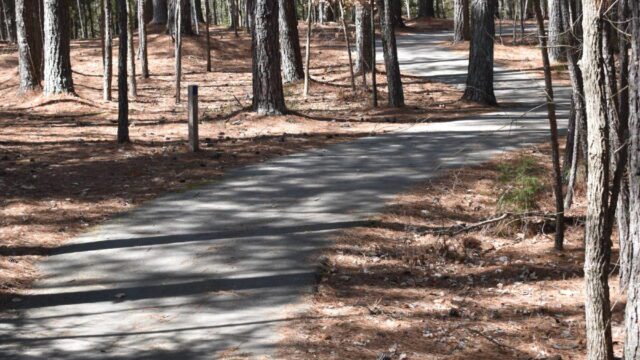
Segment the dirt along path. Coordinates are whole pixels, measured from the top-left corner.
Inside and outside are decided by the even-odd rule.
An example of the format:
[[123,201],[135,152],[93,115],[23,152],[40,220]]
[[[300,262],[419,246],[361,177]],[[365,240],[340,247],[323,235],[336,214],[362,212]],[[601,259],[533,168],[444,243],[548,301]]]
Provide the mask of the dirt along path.
[[[328,243],[331,234],[340,229],[362,225],[394,195],[449,168],[482,162],[501,152],[543,141],[549,136],[541,81],[528,73],[498,68],[496,72],[496,95],[503,106],[496,112],[474,116],[462,121],[416,125],[404,131],[356,140],[279,158],[260,164],[229,172],[220,182],[185,192],[159,198],[60,247],[39,266],[43,276],[30,292],[13,302],[13,308],[4,312],[0,321],[0,356],[4,359],[84,359],[88,358],[153,359],[272,358],[280,338],[278,328],[304,312],[296,305],[302,294],[311,291],[316,280],[314,254]],[[407,34],[398,38],[401,70],[458,86],[464,85],[467,61],[438,44],[451,35],[443,32],[434,34]],[[558,89],[561,120],[567,116],[568,89]]]

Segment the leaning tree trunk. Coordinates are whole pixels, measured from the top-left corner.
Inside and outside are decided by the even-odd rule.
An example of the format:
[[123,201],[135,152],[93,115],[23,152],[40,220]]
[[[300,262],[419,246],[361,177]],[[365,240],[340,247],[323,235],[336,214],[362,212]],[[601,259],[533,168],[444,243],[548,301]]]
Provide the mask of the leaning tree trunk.
[[268,115],[283,114],[285,110],[285,106],[281,72],[281,58],[279,46],[278,13],[278,0],[255,0],[254,29],[252,36],[253,82],[253,110],[260,114]]
[[181,25],[181,33],[185,35],[193,35],[192,22],[192,18],[191,1],[189,0],[169,0],[167,26],[167,32],[175,37],[175,32],[176,2],[180,1]]
[[630,174],[629,218],[630,222],[628,239],[631,250],[632,258],[630,269],[629,283],[627,289],[627,303],[625,313],[625,326],[626,334],[624,348],[624,358],[630,360],[640,359],[640,231],[640,5],[639,1],[630,0],[629,4],[631,8],[629,19],[632,19],[631,27],[632,53],[630,60],[631,68],[629,80],[630,92],[630,115],[629,119],[630,127],[630,152],[628,169]]
[[367,4],[361,4],[360,2],[356,2],[355,8],[356,14],[356,19],[355,23],[356,31],[356,44],[355,73],[371,71],[372,55],[371,47],[372,43],[371,38],[371,23],[372,19],[371,14],[371,7]]
[[278,0],[279,6],[279,25],[280,47],[282,59],[282,80],[288,83],[298,81],[304,79],[304,73],[298,30],[298,21],[296,15],[295,0]]
[[607,236],[609,205],[609,153],[606,91],[602,71],[604,66],[602,52],[602,24],[603,0],[595,0],[583,2],[583,26],[584,30],[582,64],[588,127],[587,132],[589,148],[589,170],[587,186],[587,217],[585,239],[585,259],[584,266],[586,293],[585,307],[587,335],[587,359],[613,360],[613,354],[610,322],[611,318],[608,280],[610,256],[610,240]]
[[454,43],[461,42],[469,39],[469,0],[454,0],[454,40],[453,38]]
[[40,26],[40,9],[38,0],[16,0],[16,13],[17,39],[19,54],[20,92],[32,91],[40,88],[43,75],[43,43],[42,34]]
[[74,88],[70,59],[70,28],[69,5],[67,0],[44,0],[44,94],[47,95],[63,93],[74,93]]
[[111,90],[112,84],[113,63],[112,48],[112,40],[111,13],[112,9],[111,4],[111,0],[102,0],[102,16],[103,38],[103,101],[112,101],[112,95]]
[[166,24],[168,19],[168,5],[167,0],[153,0],[153,18],[151,22],[153,24]]
[[396,42],[393,21],[392,17],[391,0],[379,0],[378,7],[381,11],[380,18],[382,46],[385,63],[388,91],[388,105],[391,107],[400,107],[404,106],[404,96],[398,60]]
[[128,35],[129,31],[127,31],[128,25],[127,0],[117,0],[117,4],[118,26],[120,30],[119,37],[118,75],[118,120],[117,143],[125,143],[129,142],[128,123],[128,101],[127,70]]
[[472,0],[471,6],[472,24],[473,28],[470,46],[469,65],[465,92],[462,99],[490,105],[497,105],[493,85],[493,71],[495,24],[493,18],[496,11],[496,0]]

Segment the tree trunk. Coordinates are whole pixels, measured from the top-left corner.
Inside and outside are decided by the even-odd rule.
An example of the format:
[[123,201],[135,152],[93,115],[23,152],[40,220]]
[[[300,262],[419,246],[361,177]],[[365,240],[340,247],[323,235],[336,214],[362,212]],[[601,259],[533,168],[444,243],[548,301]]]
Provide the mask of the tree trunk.
[[181,62],[182,56],[182,31],[178,31],[182,26],[182,3],[178,2],[175,7],[173,11],[175,21],[173,25],[174,25],[175,29],[173,31],[175,35],[175,92],[176,104],[179,104],[181,101],[181,84],[182,66]]
[[466,87],[466,89],[462,99],[490,105],[497,105],[493,85],[493,70],[494,48],[495,24],[493,19],[496,9],[496,0],[472,0],[471,6],[472,22],[473,29],[470,47],[469,63]]
[[435,15],[434,0],[418,0],[418,17],[434,17]]
[[589,161],[589,169],[587,189],[587,197],[588,203],[585,242],[585,258],[584,267],[586,291],[587,359],[592,360],[613,360],[613,354],[610,322],[611,318],[608,280],[610,256],[610,240],[607,236],[607,220],[609,197],[609,152],[606,93],[602,70],[604,66],[602,52],[602,0],[583,2],[583,27],[584,31],[582,65],[588,127]]
[[545,91],[547,99],[548,116],[550,126],[552,153],[553,172],[554,180],[554,189],[556,208],[556,223],[555,246],[557,250],[563,250],[564,234],[564,214],[562,174],[561,175],[557,121],[552,82],[550,61],[547,50],[547,44],[545,35],[544,22],[540,7],[539,0],[533,0],[534,7],[538,26],[538,32],[540,43],[543,62],[545,82]]
[[295,0],[278,0],[279,4],[279,25],[280,47],[282,58],[282,80],[288,83],[298,81],[304,79],[304,72],[298,32],[298,21],[296,15]]
[[137,97],[137,90],[135,60],[135,50],[134,39],[133,35],[135,30],[135,9],[129,0],[125,0],[127,5],[128,14],[127,15],[127,40],[128,62],[128,84],[129,92],[133,98]]
[[16,13],[17,39],[19,54],[20,92],[32,91],[40,88],[43,74],[43,43],[42,34],[40,26],[41,21],[38,0],[16,0]]
[[148,56],[147,35],[145,18],[146,14],[145,4],[145,0],[138,0],[138,20],[139,42],[139,49],[141,68],[141,76],[144,78],[149,78]]
[[153,18],[151,22],[153,24],[166,24],[168,19],[168,5],[167,0],[153,0]]
[[205,2],[205,22],[206,30],[205,35],[206,33],[207,55],[207,72],[212,72],[211,49],[210,26],[210,5],[209,0],[204,0]]
[[640,256],[640,5],[639,1],[630,0],[629,4],[631,8],[628,18],[632,20],[630,31],[632,35],[631,40],[632,55],[628,63],[631,65],[629,81],[630,91],[630,114],[629,121],[630,125],[629,178],[630,191],[629,202],[629,217],[630,221],[629,232],[629,244],[632,260],[629,271],[630,275],[627,291],[627,302],[625,314],[625,326],[626,334],[624,348],[624,358],[630,360],[640,359],[640,266],[639,262]]
[[309,92],[310,78],[310,41],[311,37],[312,23],[313,5],[312,0],[308,0],[308,6],[307,25],[306,44],[305,63],[305,67],[304,90],[304,96],[307,97]]
[[127,31],[128,27],[127,0],[117,0],[118,26],[120,30],[119,37],[118,70],[118,124],[117,143],[125,143],[129,142],[128,123],[128,97],[127,74],[128,36],[129,31]]
[[454,40],[453,38],[454,43],[461,42],[469,39],[469,0],[454,0]]
[[378,101],[376,71],[376,46],[375,25],[374,20],[375,4],[375,0],[370,0],[371,18],[370,27],[371,51],[371,72],[372,94],[372,107],[378,107]]
[[381,37],[385,64],[388,89],[388,105],[391,107],[400,107],[404,106],[404,97],[400,71],[398,61],[395,34],[392,15],[391,0],[379,0],[378,8],[381,9],[380,14]]
[[176,37],[175,30],[175,23],[176,5],[177,1],[180,1],[181,6],[180,7],[181,18],[180,25],[181,33],[185,35],[193,35],[192,23],[191,6],[191,1],[189,0],[169,0],[168,7],[167,32]]
[[5,29],[7,36],[7,41],[12,42],[10,43],[15,43],[17,38],[16,35],[15,10],[14,0],[2,0],[2,7],[4,18],[4,23]]
[[281,58],[279,46],[278,13],[278,0],[256,0],[255,5],[254,30],[252,35],[253,83],[253,110],[260,114],[269,115],[284,114],[285,106],[281,72]]
[[112,96],[111,91],[113,67],[112,58],[112,29],[110,25],[111,23],[111,0],[102,0],[103,37],[104,38],[103,57],[103,97],[104,101],[112,101]]
[[405,27],[404,20],[403,22],[402,15],[402,5],[401,0],[390,0],[392,25],[399,27]]
[[346,50],[348,55],[351,86],[353,92],[355,93],[356,90],[355,85],[355,78],[353,69],[353,65],[351,53],[351,48],[349,36],[346,23],[344,10],[342,0],[338,0],[338,5],[340,10],[340,14],[345,40]]
[[44,42],[44,94],[48,95],[62,93],[73,93],[74,89],[70,59],[70,28],[69,5],[67,0],[44,0],[44,27],[45,31]]
[[367,72],[371,70],[372,59],[371,44],[372,46],[371,35],[371,23],[372,19],[371,14],[371,9],[369,5],[357,2],[355,6],[356,18],[355,24],[356,30],[356,50],[355,69],[356,73],[363,72]]
[[563,46],[565,46],[565,37],[563,34],[563,27],[560,0],[548,0],[549,9],[548,13],[549,19],[549,50],[550,60],[554,62],[566,61],[565,52]]

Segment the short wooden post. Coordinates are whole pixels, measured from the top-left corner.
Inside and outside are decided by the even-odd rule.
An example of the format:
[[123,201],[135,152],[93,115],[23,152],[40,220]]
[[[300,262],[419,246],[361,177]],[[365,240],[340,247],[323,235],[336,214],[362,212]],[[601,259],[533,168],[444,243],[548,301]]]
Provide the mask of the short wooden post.
[[188,124],[189,146],[191,151],[195,152],[199,151],[198,119],[198,85],[188,85]]

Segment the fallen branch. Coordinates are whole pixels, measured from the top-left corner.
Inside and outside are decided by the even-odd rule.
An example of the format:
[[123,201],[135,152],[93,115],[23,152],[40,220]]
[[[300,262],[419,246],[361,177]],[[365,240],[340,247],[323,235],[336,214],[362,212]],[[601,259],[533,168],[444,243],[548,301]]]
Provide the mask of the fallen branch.
[[464,224],[461,224],[445,227],[432,228],[424,230],[420,233],[427,234],[453,236],[463,233],[467,233],[480,228],[509,219],[529,219],[534,218],[538,219],[541,218],[551,221],[555,220],[555,213],[533,212],[528,212],[526,213],[505,213],[497,217],[486,219],[482,221],[468,225]]

